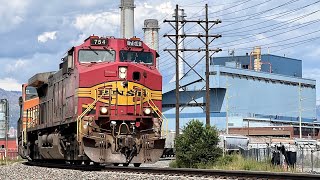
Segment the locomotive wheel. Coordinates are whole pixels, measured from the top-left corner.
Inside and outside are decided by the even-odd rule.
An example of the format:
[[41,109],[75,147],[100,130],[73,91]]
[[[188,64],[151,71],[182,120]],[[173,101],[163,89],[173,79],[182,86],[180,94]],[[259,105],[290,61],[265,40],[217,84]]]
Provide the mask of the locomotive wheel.
[[129,163],[123,163],[124,168],[125,167],[128,167]]
[[134,167],[140,167],[141,163],[134,163]]
[[118,166],[120,164],[118,163],[113,163],[114,166]]

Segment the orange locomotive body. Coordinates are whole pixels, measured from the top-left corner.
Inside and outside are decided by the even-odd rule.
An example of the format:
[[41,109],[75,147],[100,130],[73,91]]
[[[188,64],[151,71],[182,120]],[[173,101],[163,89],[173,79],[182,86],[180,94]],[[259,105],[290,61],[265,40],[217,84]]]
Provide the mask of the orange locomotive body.
[[[40,73],[30,78],[27,85],[23,85],[23,95],[21,99],[21,117],[19,121],[19,152],[21,156],[33,160],[60,160],[79,164],[83,162],[88,164],[92,162],[99,163],[113,163],[117,166],[120,162],[125,165],[132,163],[137,166],[143,163],[154,163],[159,159],[163,151],[165,139],[161,137],[162,115],[161,111],[162,97],[162,76],[156,68],[156,59],[158,55],[155,50],[151,49],[138,39],[118,39],[111,37],[104,37],[90,36],[81,45],[71,48],[62,60],[59,71],[55,72]],[[30,91],[37,91],[36,95],[30,99],[26,98]]]

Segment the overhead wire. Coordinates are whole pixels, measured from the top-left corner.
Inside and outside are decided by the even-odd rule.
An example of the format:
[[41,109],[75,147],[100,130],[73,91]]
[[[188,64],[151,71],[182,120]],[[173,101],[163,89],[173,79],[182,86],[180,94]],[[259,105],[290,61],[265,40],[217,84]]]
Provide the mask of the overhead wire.
[[257,39],[244,42],[233,44],[232,43],[239,41],[246,40],[244,39],[249,39],[250,37],[254,37],[261,34],[269,32],[271,30],[277,29],[293,22],[295,22],[311,15],[316,13],[320,12],[320,10],[317,10],[310,13],[294,18],[289,21],[285,22],[285,23],[278,26],[274,28],[262,32],[247,36],[246,37],[235,40],[222,43],[218,44],[215,45],[218,46],[219,46],[227,44],[232,44],[228,47],[232,47],[238,45],[249,43],[265,39],[272,37],[289,32],[293,31],[294,30],[298,28],[296,28],[292,30],[283,32],[273,35],[262,38]]
[[[315,4],[320,3],[320,0],[315,2],[298,8],[283,12],[275,14],[272,14],[271,16],[277,15],[280,15],[273,18],[267,20],[252,24],[236,28],[238,29],[242,29],[250,27],[251,28],[257,25],[265,23],[273,20],[277,20],[279,18],[284,16],[298,11]],[[222,32],[218,32],[216,33],[220,34],[224,33],[223,34],[225,38],[225,35],[229,35],[229,33],[225,33],[228,32],[233,32],[231,34],[239,33],[239,31],[233,29],[229,30],[225,30]],[[243,32],[248,32],[257,30],[267,28],[265,27],[269,27],[272,25],[266,25],[268,26],[258,27],[260,28],[251,29],[243,31],[240,31],[240,33]],[[263,16],[266,17],[268,17],[267,16]],[[269,17],[270,17],[270,15],[268,16]],[[234,32],[235,31],[237,32]]]
[[255,13],[243,16],[241,17],[248,17],[244,19],[242,19],[233,23],[231,23],[217,27],[216,29],[218,29],[230,26],[236,24],[237,24],[244,21],[249,20],[252,18],[256,18],[259,15],[269,12],[282,7],[293,3],[296,2],[301,1],[299,0],[290,0],[290,1],[277,6],[263,11],[259,11],[258,13]]

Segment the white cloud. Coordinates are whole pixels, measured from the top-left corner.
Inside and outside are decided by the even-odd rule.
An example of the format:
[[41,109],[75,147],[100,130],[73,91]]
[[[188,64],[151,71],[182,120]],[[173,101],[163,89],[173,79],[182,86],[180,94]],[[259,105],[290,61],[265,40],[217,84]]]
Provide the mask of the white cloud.
[[1,88],[8,91],[21,91],[21,84],[19,83],[18,82],[16,79],[10,78],[3,78],[5,79],[0,79],[0,88]]
[[146,2],[144,4],[145,9],[146,8],[153,8],[153,6],[152,6]]
[[[78,15],[75,19],[73,23],[73,25],[76,29],[80,30],[82,35],[78,36],[81,37],[86,37],[90,35],[94,34],[98,35],[119,36],[119,32],[118,30],[120,22],[120,18],[118,10],[114,10],[112,11],[99,13],[93,14],[95,13],[88,14],[84,14]],[[80,40],[83,41],[84,39]]]
[[0,27],[0,33],[4,33],[8,32],[13,29],[24,21],[24,17],[26,13],[27,8],[29,4],[29,2],[27,1],[15,0],[11,0],[9,1],[5,1],[1,2],[0,11],[0,20],[2,24]]
[[7,73],[19,71],[20,70],[26,68],[26,67],[28,63],[28,61],[20,59],[18,60],[17,61],[13,63],[7,64],[5,70]]
[[174,8],[171,2],[165,2],[159,5],[155,8],[158,12],[165,14],[173,14],[173,10]]
[[45,32],[38,36],[38,42],[44,43],[48,41],[49,39],[52,40],[56,39],[57,37],[56,38],[57,31],[54,31],[50,32]]

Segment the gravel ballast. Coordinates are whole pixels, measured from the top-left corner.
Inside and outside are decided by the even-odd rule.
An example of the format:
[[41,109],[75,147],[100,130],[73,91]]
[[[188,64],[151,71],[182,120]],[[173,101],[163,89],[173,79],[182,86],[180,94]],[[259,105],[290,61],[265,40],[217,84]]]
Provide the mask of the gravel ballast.
[[[5,166],[0,166],[0,179],[7,180],[19,179],[23,180],[36,179],[46,179],[69,180],[92,179],[106,179],[115,180],[119,179],[128,180],[136,180],[145,179],[162,180],[162,179],[169,180],[173,180],[196,179],[211,179],[213,178],[197,177],[188,177],[167,175],[149,174],[130,173],[120,172],[98,171],[85,171],[65,169],[47,168],[43,167],[29,166],[22,163],[16,163],[11,165]],[[157,166],[157,164],[162,167],[168,167],[169,162],[159,161],[158,163],[152,166]],[[144,167],[148,167],[147,165],[143,165]]]

